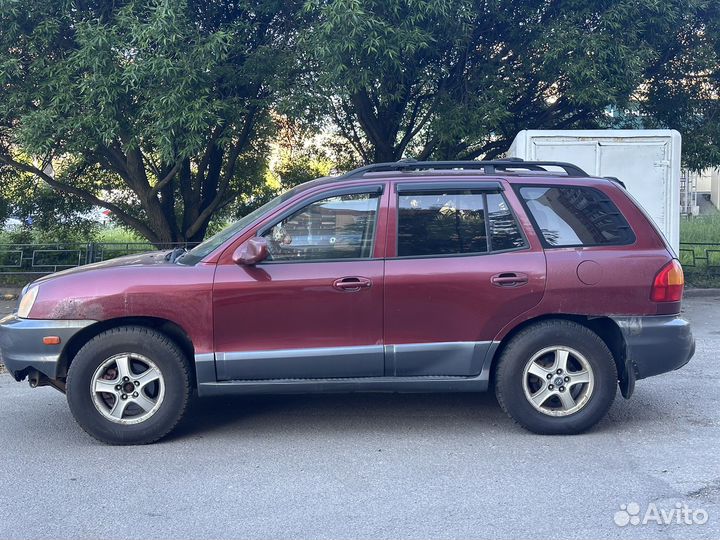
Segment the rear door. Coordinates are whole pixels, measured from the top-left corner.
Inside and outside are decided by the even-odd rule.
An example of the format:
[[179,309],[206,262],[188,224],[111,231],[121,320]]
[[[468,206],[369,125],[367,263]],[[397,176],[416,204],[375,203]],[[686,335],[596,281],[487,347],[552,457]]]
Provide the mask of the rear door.
[[545,283],[545,256],[536,239],[531,244],[519,225],[510,203],[520,206],[513,193],[506,193],[501,181],[425,183],[400,182],[393,184],[388,225],[388,256],[385,266],[385,312],[386,374],[397,376],[472,376],[480,373],[484,359],[493,339],[508,322],[539,303],[543,295]]

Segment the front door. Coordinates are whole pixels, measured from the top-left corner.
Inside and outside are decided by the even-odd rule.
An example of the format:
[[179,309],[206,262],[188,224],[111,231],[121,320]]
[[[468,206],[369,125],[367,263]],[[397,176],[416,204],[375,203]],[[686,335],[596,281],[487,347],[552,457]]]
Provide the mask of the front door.
[[218,380],[369,377],[383,375],[384,363],[382,315],[383,307],[383,246],[377,244],[378,230],[384,227],[385,220],[378,219],[387,210],[382,207],[382,186],[365,186],[337,191],[327,191],[309,196],[275,221],[260,227],[255,233],[268,239],[270,255],[268,259],[254,266],[222,264],[217,267],[214,290],[215,348]]
[[388,256],[385,275],[385,319],[386,373],[396,376],[471,376],[479,374],[493,339],[506,324],[541,301],[545,285],[545,257],[540,245],[531,245],[519,226],[500,183],[494,182],[432,184],[426,182],[411,184],[396,183],[391,205],[388,232]]

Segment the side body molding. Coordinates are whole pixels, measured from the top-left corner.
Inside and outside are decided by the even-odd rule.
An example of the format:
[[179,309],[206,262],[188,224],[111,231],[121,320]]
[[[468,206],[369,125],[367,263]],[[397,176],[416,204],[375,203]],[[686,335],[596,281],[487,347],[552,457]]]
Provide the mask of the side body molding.
[[[485,391],[488,387],[491,361],[499,343],[489,342],[461,342],[317,348],[265,351],[227,352],[195,355],[198,395],[339,392],[426,392]],[[346,376],[347,372],[357,373],[360,365],[368,365],[367,376]],[[384,374],[376,371],[377,359],[384,356]]]

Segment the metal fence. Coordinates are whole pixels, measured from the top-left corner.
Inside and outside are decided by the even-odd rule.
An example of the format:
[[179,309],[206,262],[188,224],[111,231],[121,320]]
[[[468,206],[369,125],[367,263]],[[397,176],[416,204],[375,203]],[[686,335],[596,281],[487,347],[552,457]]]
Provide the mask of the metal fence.
[[720,243],[680,243],[679,252],[680,261],[686,274],[704,274],[710,276],[720,276]]
[[[108,242],[73,243],[60,243],[41,244],[0,244],[0,275],[26,275],[47,274],[83,265],[115,258],[121,256],[141,253],[156,250],[160,247],[148,242],[128,242],[124,243]],[[162,245],[163,250],[175,247],[184,247],[189,248],[197,244],[179,243]]]
[[[148,242],[128,242],[124,243],[108,242],[92,242],[86,243],[9,244],[0,244],[0,275],[26,275],[47,274],[70,268],[123,256],[156,250],[158,246]],[[703,274],[720,277],[720,243],[681,243],[679,251],[680,259],[686,274]],[[189,248],[196,244],[178,243],[174,244],[164,244],[161,248],[184,247]]]

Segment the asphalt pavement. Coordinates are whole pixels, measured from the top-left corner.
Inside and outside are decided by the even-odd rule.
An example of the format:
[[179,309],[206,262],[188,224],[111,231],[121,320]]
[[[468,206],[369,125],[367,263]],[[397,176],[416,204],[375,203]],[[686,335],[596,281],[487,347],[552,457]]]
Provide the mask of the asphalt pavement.
[[50,388],[30,389],[26,383],[15,383],[7,373],[0,376],[0,539],[69,538],[418,538],[719,538],[720,530],[720,296],[686,299],[686,315],[693,323],[697,341],[697,356],[682,370],[639,382],[630,402],[618,397],[607,418],[589,434],[565,437],[536,436],[521,429],[505,417],[491,394],[274,396],[198,399],[176,433],[164,442],[144,447],[109,447],[93,441],[74,423],[62,394]]
[[17,304],[17,300],[5,301],[0,298],[0,318],[1,318],[10,313],[14,310]]

